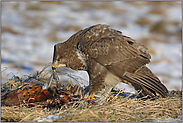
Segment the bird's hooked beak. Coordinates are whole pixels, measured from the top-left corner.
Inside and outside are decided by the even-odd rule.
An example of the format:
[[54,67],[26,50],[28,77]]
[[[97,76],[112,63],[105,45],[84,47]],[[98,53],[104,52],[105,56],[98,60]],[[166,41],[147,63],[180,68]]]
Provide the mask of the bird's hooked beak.
[[61,64],[57,62],[53,63],[52,64],[52,70],[56,70],[57,67],[66,67],[66,64]]

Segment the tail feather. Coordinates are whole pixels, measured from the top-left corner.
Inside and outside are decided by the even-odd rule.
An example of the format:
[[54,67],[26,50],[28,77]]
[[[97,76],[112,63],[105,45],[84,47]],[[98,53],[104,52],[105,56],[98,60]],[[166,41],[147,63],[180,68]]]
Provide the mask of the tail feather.
[[141,97],[144,96],[150,95],[152,98],[155,94],[156,95],[155,91],[148,89],[143,86],[135,84],[132,84],[134,88],[138,91],[138,93]]
[[151,95],[152,97],[152,94],[156,95],[156,92],[160,94],[162,97],[166,97],[168,92],[167,88],[164,86],[158,78],[159,77],[157,77],[145,66],[143,66],[134,73],[129,73],[127,72],[123,78],[132,83],[132,84],[135,88],[136,89],[142,89],[142,93],[145,95]]

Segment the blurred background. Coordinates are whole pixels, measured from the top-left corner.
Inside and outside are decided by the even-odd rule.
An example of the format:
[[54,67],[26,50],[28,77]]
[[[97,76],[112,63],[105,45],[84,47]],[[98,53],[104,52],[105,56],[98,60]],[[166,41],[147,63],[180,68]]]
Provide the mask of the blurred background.
[[[181,46],[182,38],[182,26],[181,28],[182,17],[181,2],[177,1],[155,2],[151,1],[147,2],[124,2],[120,1],[108,2],[76,2],[72,1],[56,2],[42,2],[32,1],[30,2],[2,2],[2,13],[1,17],[2,21],[1,64],[1,77],[3,83],[10,79],[15,75],[20,77],[24,75],[30,75],[42,70],[44,66],[52,61],[54,44],[67,40],[72,35],[79,30],[98,23],[111,25],[109,26],[113,28],[122,31],[123,34],[137,40],[148,47],[148,52],[152,55],[151,63],[147,66],[159,77],[169,90],[182,90],[182,44]],[[116,86],[118,88],[126,88],[126,91],[133,92],[135,90],[121,83]],[[87,80],[88,78],[87,74],[84,72],[81,74],[77,74]]]

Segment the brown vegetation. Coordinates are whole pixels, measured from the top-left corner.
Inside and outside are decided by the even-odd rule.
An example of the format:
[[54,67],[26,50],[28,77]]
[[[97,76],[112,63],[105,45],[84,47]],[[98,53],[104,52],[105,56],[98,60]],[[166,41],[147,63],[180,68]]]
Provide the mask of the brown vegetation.
[[[39,117],[46,117],[49,115],[56,115],[61,117],[52,121],[61,122],[116,122],[152,122],[162,118],[165,122],[167,118],[173,118],[181,123],[182,119],[178,119],[178,116],[181,116],[182,110],[182,91],[172,91],[165,99],[160,97],[156,99],[152,100],[152,99],[143,100],[140,98],[125,98],[122,96],[115,96],[111,91],[111,95],[108,98],[107,102],[94,103],[93,105],[90,105],[86,102],[82,100],[82,101],[69,102],[59,108],[51,109],[44,109],[39,107],[41,107],[39,103],[34,103],[35,107],[27,108],[28,103],[17,106],[1,106],[1,121],[4,122],[12,121],[17,122],[33,122],[37,121]],[[46,122],[51,122],[50,120]]]

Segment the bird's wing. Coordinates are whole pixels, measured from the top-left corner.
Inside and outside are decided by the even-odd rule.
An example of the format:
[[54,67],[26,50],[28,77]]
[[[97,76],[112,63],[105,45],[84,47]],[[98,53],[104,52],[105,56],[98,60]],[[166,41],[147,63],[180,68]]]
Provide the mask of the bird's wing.
[[101,39],[97,41],[85,42],[79,42],[78,47],[79,50],[86,55],[87,55],[93,59],[97,62],[106,67],[106,68],[120,76],[125,74],[125,72],[127,72],[134,73],[137,69],[146,64],[150,62],[150,56],[147,52],[143,52],[136,47],[136,42],[132,40],[127,40],[123,37],[122,36],[119,36],[115,37],[109,37],[101,38]]
[[99,63],[104,66],[109,70],[124,79],[125,79],[130,82],[134,85],[136,84],[141,86],[142,89],[148,93],[147,91],[143,89],[144,87],[152,93],[157,92],[163,96],[164,97],[166,96],[167,90],[166,88],[160,81],[145,65],[150,62],[150,56],[148,52],[147,53],[147,48],[138,42],[128,37],[124,36],[118,31],[108,28],[106,28],[104,32],[105,33],[101,33],[104,29],[100,30],[97,28],[98,32],[97,34],[95,28],[92,29],[94,30],[90,32],[91,33],[86,32],[82,39],[78,44],[78,48],[81,52],[87,56],[92,58],[93,59],[98,63]]

